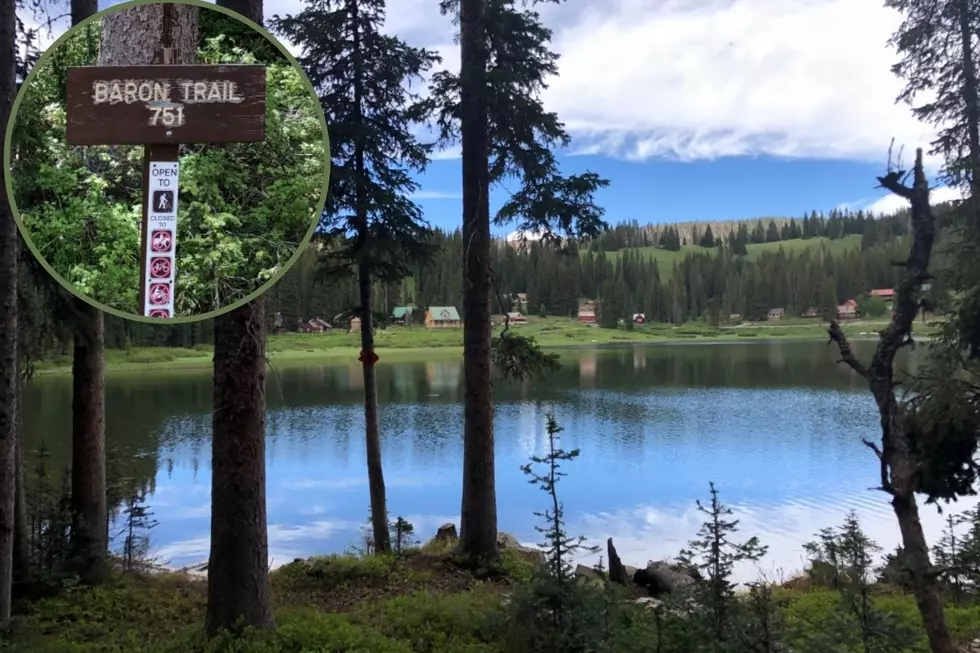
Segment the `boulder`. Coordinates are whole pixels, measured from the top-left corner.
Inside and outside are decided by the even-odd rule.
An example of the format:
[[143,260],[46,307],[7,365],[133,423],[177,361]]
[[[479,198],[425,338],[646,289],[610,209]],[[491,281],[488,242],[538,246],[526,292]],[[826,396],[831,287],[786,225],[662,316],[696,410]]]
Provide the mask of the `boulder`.
[[435,541],[446,545],[455,543],[458,539],[458,534],[455,524],[451,523],[446,523],[439,527],[435,536]]
[[575,569],[573,574],[576,579],[582,583],[603,584],[605,583],[605,578],[603,574],[593,567],[585,566],[587,565],[578,564]]
[[637,570],[633,577],[634,583],[646,589],[650,596],[656,597],[666,593],[675,592],[688,588],[696,582],[691,573],[680,567],[664,562],[650,562],[645,569]]
[[543,551],[535,547],[530,547],[522,545],[517,538],[510,534],[502,531],[498,533],[497,540],[498,548],[502,551],[513,551],[533,564],[540,565],[544,565],[547,560]]

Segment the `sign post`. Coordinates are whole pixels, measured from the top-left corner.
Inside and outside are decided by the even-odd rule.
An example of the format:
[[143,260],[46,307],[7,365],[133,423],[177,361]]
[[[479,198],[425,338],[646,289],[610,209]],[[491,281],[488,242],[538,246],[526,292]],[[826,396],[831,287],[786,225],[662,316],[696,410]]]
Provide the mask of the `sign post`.
[[[266,79],[264,65],[172,65],[165,64],[144,66],[93,66],[69,68],[67,72],[67,143],[74,146],[101,145],[144,145],[143,184],[143,206],[140,253],[140,309],[145,317],[173,318],[175,306],[176,251],[179,168],[179,146],[183,143],[205,143],[260,142],[265,140]],[[165,47],[163,61],[169,61],[170,49]]]

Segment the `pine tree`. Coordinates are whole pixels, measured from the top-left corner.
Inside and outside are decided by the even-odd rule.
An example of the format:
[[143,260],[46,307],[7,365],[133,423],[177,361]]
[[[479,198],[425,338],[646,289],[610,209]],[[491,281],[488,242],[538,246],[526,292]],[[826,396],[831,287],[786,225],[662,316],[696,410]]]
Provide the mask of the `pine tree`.
[[681,565],[704,575],[705,579],[698,589],[698,600],[707,617],[714,641],[719,644],[731,639],[734,635],[731,620],[735,602],[735,590],[737,586],[732,580],[735,564],[745,561],[758,561],[766,554],[768,547],[761,545],[755,536],[740,543],[730,540],[739,531],[739,521],[726,519],[733,511],[721,503],[718,491],[712,481],[710,485],[711,502],[707,507],[698,500],[697,509],[707,517],[698,532],[698,538],[689,542],[687,549],[682,550],[678,556],[678,561]]
[[408,89],[438,61],[437,55],[382,33],[386,5],[383,0],[311,0],[303,13],[273,22],[277,29],[305,50],[300,62],[318,91],[334,135],[330,144],[333,156],[331,193],[321,226],[327,240],[332,242],[324,264],[330,276],[356,274],[358,282],[368,466],[375,548],[381,553],[389,550],[389,540],[374,362],[374,303],[371,290],[374,282],[393,283],[410,275],[412,265],[429,259],[429,230],[419,207],[408,198],[419,187],[411,174],[423,171],[429,159],[430,147],[421,143],[412,133],[413,126],[426,118],[426,107]]
[[[518,7],[514,0],[441,0],[441,11],[458,19],[461,66],[459,75],[445,70],[432,76],[432,97],[439,109],[439,121],[444,141],[462,141],[463,193],[463,239],[467,244],[464,263],[465,290],[463,299],[465,400],[464,405],[464,470],[460,541],[462,553],[472,558],[495,558],[498,553],[493,437],[491,364],[493,349],[489,309],[495,280],[490,265],[491,242],[489,200],[490,185],[515,177],[520,185],[496,214],[497,224],[516,222],[518,231],[542,234],[545,242],[560,244],[560,236],[595,237],[604,229],[603,210],[593,201],[594,192],[609,182],[592,172],[564,177],[560,172],[554,149],[571,140],[556,115],[545,110],[539,94],[549,76],[557,73],[557,55],[548,49],[552,33],[540,23],[539,13]],[[527,355],[518,358],[542,360],[532,342],[512,335],[509,342],[498,337],[498,345],[509,345]]]

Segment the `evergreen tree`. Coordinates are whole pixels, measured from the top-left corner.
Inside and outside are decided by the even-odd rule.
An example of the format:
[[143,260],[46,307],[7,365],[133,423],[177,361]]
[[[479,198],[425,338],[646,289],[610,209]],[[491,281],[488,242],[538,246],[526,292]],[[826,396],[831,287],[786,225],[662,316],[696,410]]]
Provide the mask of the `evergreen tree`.
[[373,283],[395,283],[410,274],[412,264],[427,260],[429,232],[420,208],[408,197],[419,188],[411,173],[422,172],[428,162],[430,147],[422,144],[412,133],[413,126],[425,118],[425,107],[407,90],[413,82],[419,82],[439,57],[425,50],[411,47],[399,39],[382,33],[386,5],[383,0],[312,0],[300,14],[273,22],[275,27],[305,51],[300,61],[317,90],[334,135],[331,141],[332,164],[330,197],[320,224],[326,238],[334,240],[325,257],[326,271],[333,275],[354,273],[358,280],[358,312],[361,319],[361,357],[364,379],[366,439],[375,549],[380,552],[389,551],[389,533],[381,452],[374,356],[374,312]]
[[[515,0],[441,0],[442,12],[458,18],[462,65],[459,74],[443,70],[432,77],[432,99],[439,108],[439,122],[444,141],[462,140],[463,178],[463,240],[467,243],[464,265],[464,376],[467,389],[464,405],[464,473],[460,540],[462,552],[476,559],[497,557],[497,530],[493,440],[491,360],[493,356],[489,309],[494,280],[490,265],[491,247],[489,204],[490,185],[515,177],[521,185],[496,214],[497,224],[516,222],[518,231],[541,234],[544,242],[560,244],[560,236],[595,237],[606,227],[602,208],[594,203],[593,193],[609,183],[591,171],[566,177],[561,175],[554,149],[571,141],[557,115],[546,111],[539,95],[548,77],[557,73],[557,54],[549,49],[551,34],[534,11],[519,8]],[[539,354],[532,342],[511,334],[509,343],[499,339],[498,343],[525,350],[523,360]]]
[[682,550],[678,556],[678,562],[683,566],[704,576],[705,580],[698,585],[697,599],[707,618],[712,640],[718,645],[731,640],[736,634],[733,628],[733,612],[736,606],[735,590],[737,586],[732,579],[735,564],[744,561],[757,561],[767,553],[767,547],[760,544],[757,537],[752,537],[743,542],[738,542],[731,539],[739,530],[739,521],[726,519],[733,511],[721,503],[718,490],[712,481],[710,485],[711,502],[706,506],[697,501],[698,511],[706,516],[695,540],[690,541],[687,549]]

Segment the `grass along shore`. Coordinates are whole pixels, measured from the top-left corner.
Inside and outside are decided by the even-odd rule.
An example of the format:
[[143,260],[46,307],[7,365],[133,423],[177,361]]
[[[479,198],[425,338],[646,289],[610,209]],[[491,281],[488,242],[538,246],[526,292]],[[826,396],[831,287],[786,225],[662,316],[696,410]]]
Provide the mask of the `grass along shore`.
[[[827,337],[825,324],[814,320],[791,319],[776,323],[749,323],[735,326],[713,327],[699,323],[679,326],[660,324],[634,325],[632,329],[606,329],[582,325],[576,319],[563,317],[528,317],[528,324],[512,327],[513,332],[532,337],[544,348],[558,349],[619,346],[642,344],[753,342],[773,340],[823,340]],[[270,335],[266,341],[270,363],[278,366],[356,362],[360,349],[360,335],[338,329],[327,333]],[[446,329],[428,329],[422,326],[402,327],[393,326],[376,332],[377,351],[381,363],[458,357],[462,352],[462,328]],[[115,371],[137,370],[142,371],[210,368],[212,364],[212,346],[200,345],[192,348],[138,347],[126,349],[106,349],[106,370]],[[868,321],[859,320],[846,324],[843,331],[851,338],[872,338],[888,323],[884,320]],[[70,374],[72,357],[66,355],[38,362],[36,367],[38,374]],[[919,336],[927,336],[935,331],[935,327],[919,322],[914,329]]]

